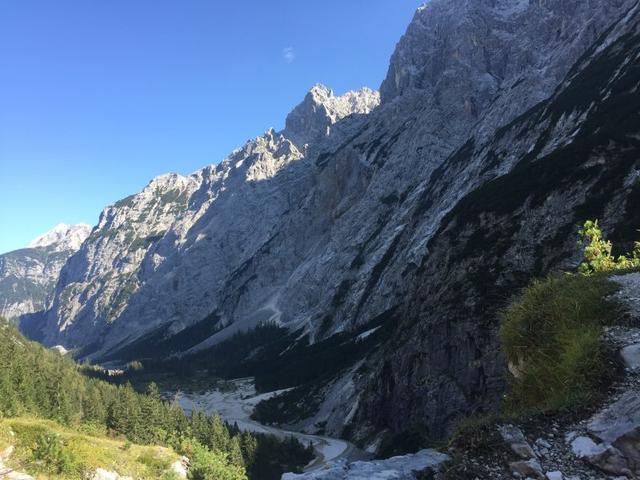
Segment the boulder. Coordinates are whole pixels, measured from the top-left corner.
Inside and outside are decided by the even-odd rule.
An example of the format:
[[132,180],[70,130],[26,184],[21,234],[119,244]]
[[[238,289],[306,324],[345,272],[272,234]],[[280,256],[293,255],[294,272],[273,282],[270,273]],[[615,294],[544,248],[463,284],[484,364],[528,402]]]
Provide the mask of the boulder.
[[183,456],[178,460],[171,464],[170,469],[178,478],[182,479],[186,479],[190,462],[187,456]]
[[287,473],[282,476],[282,480],[359,480],[363,479],[372,480],[415,480],[418,473],[424,474],[428,472],[433,473],[437,472],[442,464],[450,459],[447,455],[433,450],[423,450],[413,454],[394,457],[385,460],[359,461],[348,463],[344,460],[331,462],[321,469],[300,474]]
[[605,443],[597,444],[591,439],[587,437],[582,436],[574,439],[571,444],[572,450],[575,455],[595,467],[605,472],[617,475],[627,475],[632,476],[627,460],[621,451],[611,445],[603,444]]
[[527,441],[520,429],[512,425],[504,425],[497,428],[502,438],[509,446],[512,451],[521,458],[527,460],[532,458],[536,458],[536,455],[532,448]]
[[549,455],[551,448],[552,450],[552,445],[547,441],[541,438],[536,440],[535,444],[534,449],[539,456],[546,457]]
[[118,473],[110,471],[101,468],[97,468],[91,480],[134,480],[130,477],[124,476],[120,476]]
[[636,344],[633,344],[623,348],[620,352],[625,365],[627,369],[634,371],[640,369],[640,343]]
[[543,473],[541,465],[537,459],[531,459],[527,461],[522,460],[510,463],[509,466],[512,473],[520,478],[526,478],[543,479],[546,477]]
[[640,395],[634,391],[629,391],[624,394],[615,402],[593,417],[588,426],[590,433],[602,441],[606,445],[611,445],[623,457],[631,472],[640,476]]
[[1,451],[0,454],[0,461],[5,461],[9,459],[13,453],[14,449],[14,446],[10,446]]

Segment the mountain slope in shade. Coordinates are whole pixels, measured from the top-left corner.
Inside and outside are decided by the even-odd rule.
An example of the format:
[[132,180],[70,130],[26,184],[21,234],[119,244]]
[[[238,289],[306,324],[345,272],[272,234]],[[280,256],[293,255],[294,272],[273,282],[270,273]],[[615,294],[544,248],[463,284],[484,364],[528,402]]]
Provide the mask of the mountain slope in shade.
[[0,316],[11,318],[45,309],[47,305],[47,299],[54,289],[61,269],[66,262],[80,247],[91,231],[91,227],[83,224],[75,225],[58,224],[55,228],[30,242],[27,248],[10,252],[0,255]]

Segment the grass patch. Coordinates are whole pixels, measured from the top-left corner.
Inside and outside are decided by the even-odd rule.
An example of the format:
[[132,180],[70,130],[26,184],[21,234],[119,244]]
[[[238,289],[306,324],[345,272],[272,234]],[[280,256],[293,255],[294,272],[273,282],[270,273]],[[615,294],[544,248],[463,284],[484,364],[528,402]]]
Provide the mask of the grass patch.
[[497,415],[491,414],[475,415],[466,418],[459,423],[449,442],[449,446],[455,450],[461,450],[479,452],[477,451],[491,452],[504,445],[497,431],[497,425],[506,419]]
[[[79,480],[90,476],[98,468],[114,471],[123,476],[130,476],[137,479],[168,479],[173,477],[169,469],[171,464],[180,457],[170,449],[156,446],[139,446],[123,440],[86,435],[66,428],[52,421],[21,417],[0,420],[0,446],[12,442],[16,448],[9,462],[9,466],[36,475],[45,475],[49,478],[54,478]],[[15,437],[10,436],[11,431],[15,432]]]
[[384,436],[376,454],[376,458],[384,459],[399,455],[403,455],[408,453],[412,454],[424,449],[429,448],[440,449],[446,446],[441,443],[436,441],[431,438],[425,428],[420,425],[415,425],[399,433],[395,434],[388,434]]
[[0,452],[4,451],[7,448],[13,444],[10,428],[6,425],[0,422]]
[[607,350],[602,341],[602,326],[615,323],[621,312],[620,307],[609,297],[619,288],[603,274],[586,275],[562,274],[551,276],[544,280],[535,281],[525,289],[521,297],[504,311],[500,334],[500,339],[509,364],[508,385],[505,407],[506,414],[524,414],[534,410],[543,411],[578,407],[596,400],[615,373],[609,364]]

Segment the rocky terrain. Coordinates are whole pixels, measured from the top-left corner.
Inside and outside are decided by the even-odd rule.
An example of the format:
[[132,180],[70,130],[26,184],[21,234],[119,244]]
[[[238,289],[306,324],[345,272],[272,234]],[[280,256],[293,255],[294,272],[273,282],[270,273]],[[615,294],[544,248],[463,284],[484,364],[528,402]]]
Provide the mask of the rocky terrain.
[[447,455],[431,450],[423,450],[414,454],[410,454],[377,461],[337,462],[331,463],[324,469],[310,473],[298,474],[289,473],[282,476],[282,480],[334,480],[357,479],[384,480],[411,480],[416,478],[416,474],[435,474],[441,465],[448,460]]
[[60,271],[71,255],[76,252],[89,234],[91,228],[87,225],[70,225],[60,224],[50,231],[32,241],[26,248],[0,255],[0,316],[8,318],[16,318],[21,315],[43,310],[48,306],[47,298],[53,291],[59,276]]
[[639,186],[639,106],[640,6],[636,0],[547,0],[539,3],[522,0],[433,0],[419,9],[396,49],[379,94],[368,89],[336,97],[326,87],[316,86],[290,115],[282,132],[271,130],[232,153],[223,162],[187,176],[169,175],[156,178],[141,192],[106,208],[87,241],[62,269],[49,310],[29,319],[28,333],[48,344],[83,349],[84,356],[94,360],[126,360],[156,344],[152,357],[196,355],[264,322],[274,322],[293,332],[291,346],[312,345],[347,331],[365,335],[384,325],[387,333],[345,368],[329,371],[299,403],[317,406],[313,412],[291,416],[284,422],[306,431],[348,437],[374,452],[384,440],[418,428],[434,439],[444,439],[463,416],[495,410],[504,391],[503,362],[496,339],[497,310],[530,279],[556,269],[576,267],[581,253],[576,245],[578,226],[587,218],[599,218],[616,243],[624,247],[636,237]]
[[640,475],[640,451],[638,440],[640,429],[640,291],[640,272],[611,277],[621,287],[615,298],[623,308],[619,326],[605,327],[604,332],[604,345],[613,354],[611,368],[621,367],[621,373],[597,405],[584,409],[520,418],[518,424],[501,419],[466,433],[461,433],[451,446],[441,451],[428,450],[380,461],[335,461],[318,470],[299,475],[287,474],[282,479],[314,479],[323,480],[364,478],[397,479],[432,478],[441,480],[456,479],[490,479],[521,478],[548,480],[612,480],[635,479]]
[[614,359],[622,368],[622,373],[610,388],[598,406],[587,410],[561,413],[548,421],[543,417],[524,418],[519,424],[509,423],[499,424],[494,431],[489,430],[482,433],[483,442],[491,448],[456,451],[454,447],[449,453],[458,459],[459,464],[453,476],[445,478],[478,478],[489,479],[522,478],[557,480],[575,480],[636,479],[640,473],[638,437],[640,430],[640,310],[637,305],[640,294],[640,273],[611,277],[623,288],[615,295],[629,317],[620,322],[625,325],[605,328],[604,335],[605,344],[610,351],[615,353]]

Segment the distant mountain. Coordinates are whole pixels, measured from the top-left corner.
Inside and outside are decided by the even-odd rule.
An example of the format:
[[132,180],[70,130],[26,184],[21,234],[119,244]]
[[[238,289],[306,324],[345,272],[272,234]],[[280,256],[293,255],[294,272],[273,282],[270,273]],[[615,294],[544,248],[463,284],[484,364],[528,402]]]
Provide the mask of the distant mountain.
[[[333,145],[341,139],[346,139],[379,102],[379,94],[367,88],[336,97],[326,86],[315,85],[287,118],[285,131],[276,132],[272,129],[236,150],[219,165],[207,167],[189,176],[169,174],[155,178],[143,191],[117,202],[103,211],[98,224],[78,253],[65,265],[55,290],[52,304],[44,319],[43,338],[46,343],[82,346],[99,341],[101,351],[105,352],[143,335],[151,329],[171,323],[171,330],[177,331],[208,316],[225,302],[224,284],[233,285],[253,256],[265,251],[265,246],[282,228],[282,223],[304,205],[305,198],[313,186],[314,166],[311,162],[323,144]],[[278,319],[277,311],[265,306],[279,289],[284,277],[272,283],[265,278],[265,287],[255,291],[256,298],[241,301],[237,313],[231,311],[221,320],[225,324],[234,323],[231,316],[247,315],[239,325],[254,326],[261,320]],[[297,253],[283,251],[283,260],[290,265],[273,273],[284,276],[300,257]],[[343,129],[341,120],[348,118],[350,129]]]
[[[46,344],[77,348],[94,360],[203,355],[234,339],[228,358],[241,349],[239,333],[271,321],[286,331],[272,363],[290,374],[288,384],[305,383],[308,395],[295,397],[297,414],[285,419],[297,428],[349,436],[375,450],[383,435],[419,429],[432,438],[444,437],[460,417],[496,408],[503,393],[503,361],[496,341],[497,312],[507,298],[534,277],[577,265],[581,254],[576,244],[578,225],[588,218],[598,218],[620,246],[633,238],[638,227],[639,109],[640,3],[636,0],[432,0],[419,9],[396,49],[380,94],[368,89],[336,97],[324,86],[315,86],[289,116],[282,132],[270,130],[232,153],[219,166],[209,166],[189,176],[167,175],[155,179],[141,192],[106,208],[89,238],[63,268],[48,310],[32,318],[31,327]],[[256,360],[264,350],[276,349],[273,342],[246,350],[246,357]],[[317,373],[311,386],[308,371]],[[255,367],[265,372],[267,361]]]
[[10,252],[0,255],[0,316],[11,318],[45,309],[47,305],[47,298],[54,288],[61,269],[66,262],[80,247],[91,231],[91,227],[83,224],[75,225],[58,224],[55,228],[32,241],[26,248]]

